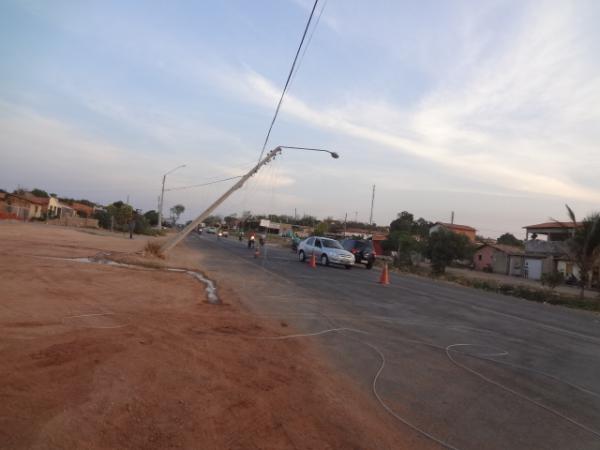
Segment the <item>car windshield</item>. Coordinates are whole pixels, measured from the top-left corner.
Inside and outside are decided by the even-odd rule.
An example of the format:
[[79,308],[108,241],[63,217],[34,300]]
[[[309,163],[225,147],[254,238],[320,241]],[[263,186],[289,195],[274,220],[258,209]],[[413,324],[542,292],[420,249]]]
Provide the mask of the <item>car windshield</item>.
[[343,248],[339,243],[339,242],[334,240],[328,239],[322,239],[322,243],[324,247],[329,248],[341,249]]

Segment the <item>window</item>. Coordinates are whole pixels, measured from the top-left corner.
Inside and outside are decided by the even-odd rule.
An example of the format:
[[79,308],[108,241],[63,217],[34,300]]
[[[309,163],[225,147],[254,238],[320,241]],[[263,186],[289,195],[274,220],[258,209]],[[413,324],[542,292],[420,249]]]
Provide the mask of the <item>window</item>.
[[316,239],[315,242],[315,247],[319,247],[320,248],[322,247],[321,242],[319,239]]
[[329,248],[342,249],[343,247],[338,243],[340,242],[330,239],[324,239],[323,242],[324,247]]
[[308,239],[307,244],[307,245],[311,246],[314,245],[315,238],[313,237],[312,237]]

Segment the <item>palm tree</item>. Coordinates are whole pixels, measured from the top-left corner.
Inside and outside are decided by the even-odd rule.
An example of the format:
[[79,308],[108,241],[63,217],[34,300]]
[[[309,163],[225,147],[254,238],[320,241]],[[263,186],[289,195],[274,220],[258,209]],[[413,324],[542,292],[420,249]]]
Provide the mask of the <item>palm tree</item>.
[[[569,218],[573,225],[573,231],[571,236],[566,242],[566,252],[570,259],[579,267],[580,273],[580,298],[583,299],[586,285],[589,281],[589,276],[596,262],[600,261],[600,213],[593,213],[587,216],[582,222],[578,223],[575,215],[572,209],[566,204]],[[562,222],[555,221],[564,227],[567,228]]]

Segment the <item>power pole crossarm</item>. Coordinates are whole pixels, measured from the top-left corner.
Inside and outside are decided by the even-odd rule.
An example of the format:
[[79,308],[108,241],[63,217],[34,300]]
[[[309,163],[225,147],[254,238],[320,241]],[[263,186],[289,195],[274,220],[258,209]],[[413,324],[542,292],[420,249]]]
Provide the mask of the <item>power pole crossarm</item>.
[[277,147],[269,152],[264,159],[263,159],[246,174],[241,178],[227,191],[194,220],[180,232],[164,243],[161,249],[161,253],[166,253],[174,247],[180,242],[203,221],[220,205],[234,192],[243,186],[244,183],[251,177],[258,172],[260,168],[270,162],[277,154],[281,153],[281,147]]

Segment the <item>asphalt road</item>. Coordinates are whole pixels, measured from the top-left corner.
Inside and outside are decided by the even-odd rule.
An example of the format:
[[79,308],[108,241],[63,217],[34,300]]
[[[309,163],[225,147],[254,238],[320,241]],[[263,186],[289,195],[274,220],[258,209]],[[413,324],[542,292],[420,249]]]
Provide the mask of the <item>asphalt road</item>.
[[[600,315],[530,302],[417,277],[391,274],[391,284],[385,287],[377,283],[379,272],[358,266],[352,269],[319,266],[315,269],[299,262],[291,251],[268,246],[266,258],[255,259],[244,243],[231,238],[218,240],[212,235],[188,237],[188,244],[199,251],[205,269],[224,274],[252,313],[284,321],[303,333],[323,333],[308,338],[318,340],[337,366],[380,400],[383,407],[398,420],[398,427],[410,427],[420,439],[455,449],[600,449]],[[373,393],[373,381],[384,361],[385,365],[377,377]]]

